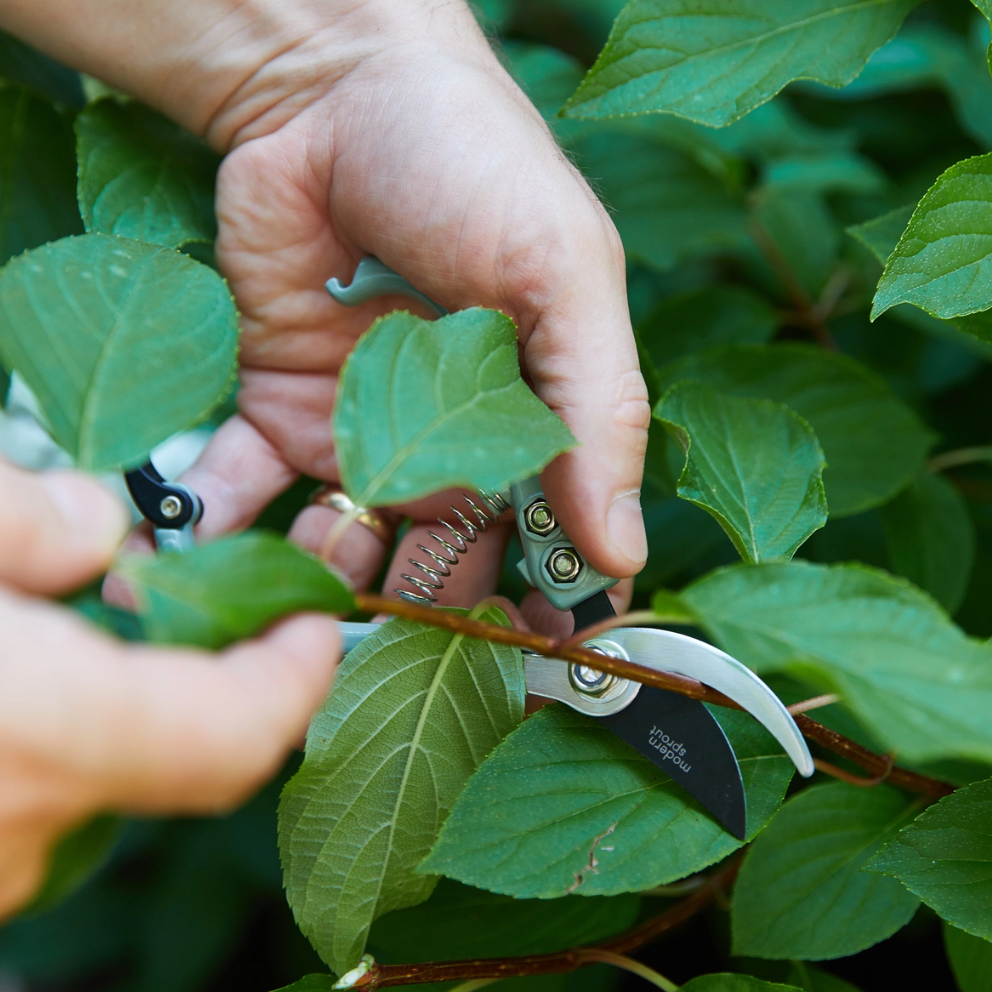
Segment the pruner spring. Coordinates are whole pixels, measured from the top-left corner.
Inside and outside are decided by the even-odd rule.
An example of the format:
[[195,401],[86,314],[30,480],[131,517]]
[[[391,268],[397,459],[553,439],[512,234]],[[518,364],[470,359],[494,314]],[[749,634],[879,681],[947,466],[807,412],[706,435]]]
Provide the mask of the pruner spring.
[[496,522],[501,515],[512,507],[500,494],[479,490],[478,494],[485,506],[481,506],[467,494],[463,496],[474,521],[455,505],[449,506],[462,530],[442,517],[437,517],[438,521],[448,532],[446,537],[429,530],[428,536],[440,546],[440,552],[421,544],[417,545],[418,549],[429,557],[433,564],[428,564],[411,557],[408,562],[421,572],[422,576],[403,573],[401,577],[420,592],[416,592],[398,587],[394,591],[405,601],[429,605],[437,601],[437,592],[444,588],[443,579],[451,575],[451,569],[478,539],[478,534],[487,532],[489,525]]

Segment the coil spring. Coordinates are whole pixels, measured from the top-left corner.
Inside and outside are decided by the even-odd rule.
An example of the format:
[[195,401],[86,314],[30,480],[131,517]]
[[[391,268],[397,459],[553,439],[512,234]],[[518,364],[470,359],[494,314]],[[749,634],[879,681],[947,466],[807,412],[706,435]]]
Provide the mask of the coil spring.
[[459,562],[459,556],[466,553],[469,546],[477,542],[479,533],[485,533],[491,523],[495,523],[500,515],[511,507],[498,493],[488,493],[479,489],[479,496],[486,506],[482,508],[466,494],[464,499],[475,518],[474,523],[456,506],[449,507],[463,530],[459,530],[453,525],[439,516],[438,521],[447,531],[451,538],[429,531],[429,536],[441,547],[441,553],[418,543],[418,549],[429,557],[434,564],[426,564],[413,558],[408,558],[408,562],[423,573],[423,577],[402,573],[402,578],[416,588],[419,592],[398,588],[394,590],[402,599],[411,602],[430,605],[437,602],[436,592],[444,588],[443,579],[451,575],[451,568]]

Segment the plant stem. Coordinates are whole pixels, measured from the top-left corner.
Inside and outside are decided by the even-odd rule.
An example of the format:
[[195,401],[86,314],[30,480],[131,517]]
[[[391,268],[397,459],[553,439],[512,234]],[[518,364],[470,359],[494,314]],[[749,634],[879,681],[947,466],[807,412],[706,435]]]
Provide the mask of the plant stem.
[[666,992],[678,992],[679,986],[649,967],[631,958],[602,949],[593,947],[578,952],[579,960],[584,963],[588,962],[609,964],[634,974]]
[[[393,600],[371,593],[355,593],[358,609],[371,613],[400,616],[490,642],[511,645],[562,661],[579,662],[605,672],[664,689],[695,699],[739,710],[744,708],[723,694],[693,679],[600,654],[572,643],[567,643],[548,636],[487,623],[465,616],[398,600]],[[885,756],[876,754],[798,712],[794,717],[797,726],[808,739],[860,766],[875,776],[888,773],[888,781],[905,789],[936,798],[951,794],[955,787],[947,783],[895,766]]]
[[992,461],[992,446],[976,446],[957,449],[939,454],[927,461],[927,468],[933,472],[939,472],[954,467],[977,463]]

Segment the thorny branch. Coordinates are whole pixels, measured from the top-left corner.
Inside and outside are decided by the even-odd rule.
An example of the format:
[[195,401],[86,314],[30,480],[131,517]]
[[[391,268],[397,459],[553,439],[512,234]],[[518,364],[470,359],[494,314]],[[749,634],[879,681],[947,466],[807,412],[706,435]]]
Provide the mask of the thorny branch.
[[[355,593],[359,609],[374,614],[380,613],[403,617],[479,639],[514,646],[552,658],[585,664],[602,671],[713,704],[736,709],[744,708],[725,695],[695,680],[669,672],[661,672],[633,662],[609,657],[574,644],[574,639],[559,640],[546,635],[487,623],[454,613],[390,599],[371,593]],[[949,795],[955,787],[939,780],[893,765],[890,757],[875,753],[799,712],[793,718],[806,738],[861,767],[874,777],[885,776],[884,780],[911,791],[936,798]],[[828,775],[835,772],[824,767]]]
[[374,992],[380,988],[396,985],[420,984],[433,982],[507,978],[570,972],[611,957],[628,954],[678,926],[708,906],[733,882],[740,863],[736,861],[708,878],[703,886],[673,907],[618,936],[596,944],[547,954],[515,957],[391,965],[376,964],[350,987]]

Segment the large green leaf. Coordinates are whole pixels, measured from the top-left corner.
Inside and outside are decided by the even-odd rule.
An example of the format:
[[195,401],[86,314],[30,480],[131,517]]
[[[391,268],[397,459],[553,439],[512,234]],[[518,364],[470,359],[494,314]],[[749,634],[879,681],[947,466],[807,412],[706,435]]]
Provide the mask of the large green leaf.
[[[462,786],[487,755],[522,719],[525,690],[521,655],[517,649],[464,638],[453,633],[402,620],[392,620],[347,655],[338,670],[332,693],[311,724],[303,767],[285,788],[280,809],[279,840],[289,901],[299,925],[329,966],[340,975],[358,963],[372,921],[385,913],[425,901],[437,880],[413,871],[430,849]],[[502,614],[490,609],[482,617],[491,622],[506,622]]]
[[449,879],[441,879],[431,898],[421,905],[388,914],[375,922],[368,938],[373,949],[387,951],[389,962],[410,962],[514,956],[546,953],[599,941],[628,929],[636,922],[640,903],[639,895],[627,894],[610,897],[570,897],[554,900],[521,900],[462,885]]
[[732,922],[734,953],[763,958],[818,960],[852,955],[892,935],[910,920],[920,902],[896,881],[862,873],[859,869],[917,808],[899,791],[886,786],[861,790],[844,782],[812,787],[791,798],[749,848],[733,891]]
[[931,594],[952,614],[961,606],[970,578],[975,552],[975,530],[965,501],[956,487],[937,474],[924,470],[893,500],[882,508],[881,514],[892,570]]
[[864,870],[894,876],[948,922],[976,936],[992,941],[992,779],[965,786],[930,807],[896,836],[866,865]]
[[761,295],[743,287],[725,284],[716,284],[662,299],[638,326],[638,331],[653,362],[659,367],[684,355],[714,346],[739,343],[764,344],[771,340],[777,330],[778,320],[775,310]]
[[810,426],[787,406],[766,399],[727,397],[700,383],[691,381],[675,385],[665,393],[654,412],[685,452],[685,465],[678,482],[678,495],[705,509],[719,522],[745,561],[756,562],[791,557],[800,545],[827,521],[827,506],[821,477],[825,464],[822,450]]
[[0,82],[0,264],[28,249],[36,247],[46,242],[81,232],[82,226],[75,198],[75,153],[71,114],[52,105],[50,101],[25,87]]
[[92,234],[62,240],[34,250],[10,262],[0,276],[0,360],[20,374],[38,397],[53,438],[85,469],[102,469],[139,463],[159,442],[207,417],[233,385],[238,337],[237,314],[227,286],[217,273],[178,252],[108,235]]
[[[722,859],[742,844],[663,772],[594,720],[555,703],[530,718],[498,747],[464,788],[436,844],[420,869],[519,898],[553,898],[576,892],[583,895],[606,895],[641,890],[682,878]],[[748,839],[754,836],[775,813],[794,770],[773,738],[749,716],[735,710],[714,710],[738,756],[747,797]]]
[[193,644],[214,649],[255,634],[288,613],[311,610],[345,614],[355,608],[351,590],[322,561],[272,533],[252,531],[199,545],[186,554],[124,557],[119,568],[134,589],[149,639],[160,642]]
[[714,127],[729,124],[771,98],[792,80],[803,77],[842,87],[856,77],[873,51],[890,39],[914,4],[913,0],[790,0],[631,0],[618,17],[605,48],[562,112],[568,117],[591,118],[650,112],[670,112]]
[[660,270],[672,269],[678,262],[691,257],[741,249],[748,244],[743,197],[682,152],[650,140],[623,134],[597,133],[576,142],[577,161],[611,209],[628,256]]
[[911,762],[954,757],[992,760],[992,647],[965,636],[930,597],[901,580],[857,564],[825,566],[795,562],[731,568],[713,573],[690,585],[680,597],[724,650],[759,671],[787,671],[841,695],[845,704],[878,739]]
[[960,992],[992,992],[992,943],[981,938],[975,937],[955,927],[944,924],[944,938],[947,956],[952,968]]
[[217,233],[212,199],[219,157],[199,139],[141,103],[105,98],[89,105],[76,119],[78,142],[78,193],[80,208],[87,231],[107,233],[173,248],[190,240],[212,241]]
[[872,319],[898,303],[910,302],[937,317],[946,319],[989,309],[992,305],[992,157],[991,153],[966,159],[947,169],[919,202],[880,279],[872,308]]
[[729,973],[723,973],[700,976],[681,986],[682,992],[801,992],[795,986],[769,982],[748,975]]
[[831,516],[846,516],[885,502],[906,486],[920,469],[933,436],[881,378],[851,358],[810,346],[797,344],[726,346],[691,355],[658,370],[665,388],[682,379],[698,379],[729,395],[770,399],[787,405],[809,423],[821,444],[829,467],[824,474],[824,484]]
[[475,307],[432,322],[398,311],[375,322],[351,352],[339,379],[334,417],[335,442],[342,482],[352,499],[364,506],[396,504],[453,486],[498,490],[533,474],[575,443],[570,431],[528,388],[520,377],[515,326],[504,314]]

